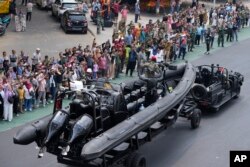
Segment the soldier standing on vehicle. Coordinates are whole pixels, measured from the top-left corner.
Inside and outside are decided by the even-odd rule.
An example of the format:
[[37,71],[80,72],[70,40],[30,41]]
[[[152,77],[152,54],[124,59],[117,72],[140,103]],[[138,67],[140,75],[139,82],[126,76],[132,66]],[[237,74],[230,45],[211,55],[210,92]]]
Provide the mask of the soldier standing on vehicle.
[[224,30],[225,32],[223,25],[221,25],[218,29],[218,46],[219,48],[221,43],[222,47],[224,47]]

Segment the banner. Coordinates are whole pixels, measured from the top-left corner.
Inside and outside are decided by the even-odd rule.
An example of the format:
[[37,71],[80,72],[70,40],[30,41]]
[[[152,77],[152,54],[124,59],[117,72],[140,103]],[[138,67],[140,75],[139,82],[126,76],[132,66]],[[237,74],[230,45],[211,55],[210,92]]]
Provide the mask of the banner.
[[9,0],[0,0],[0,14],[5,14],[9,13]]

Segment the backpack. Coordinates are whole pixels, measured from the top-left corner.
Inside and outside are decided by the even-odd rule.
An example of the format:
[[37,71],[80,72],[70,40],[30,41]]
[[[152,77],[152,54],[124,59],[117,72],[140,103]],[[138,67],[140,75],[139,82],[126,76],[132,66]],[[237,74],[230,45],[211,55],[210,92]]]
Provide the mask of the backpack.
[[13,96],[9,96],[8,98],[8,102],[11,104],[15,103],[14,102],[14,97]]
[[29,95],[32,97],[36,96],[35,95],[34,91],[32,90],[30,91],[29,89]]

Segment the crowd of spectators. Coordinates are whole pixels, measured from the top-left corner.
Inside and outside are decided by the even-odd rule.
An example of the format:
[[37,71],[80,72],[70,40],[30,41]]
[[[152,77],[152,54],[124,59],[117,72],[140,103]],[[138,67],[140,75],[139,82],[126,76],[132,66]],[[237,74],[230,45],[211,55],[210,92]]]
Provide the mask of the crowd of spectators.
[[69,86],[69,81],[93,79],[104,77],[110,79],[120,78],[119,74],[123,72],[127,75],[134,76],[134,71],[140,69],[141,64],[148,61],[161,62],[172,62],[179,58],[185,59],[187,52],[191,52],[202,43],[206,44],[206,53],[208,54],[210,49],[213,48],[215,37],[218,36],[218,46],[224,46],[224,35],[227,34],[226,41],[238,40],[238,33],[242,27],[249,26],[249,9],[242,4],[233,5],[228,3],[207,11],[204,5],[193,5],[185,10],[164,16],[162,20],[154,23],[150,19],[147,25],[138,24],[138,26],[131,22],[125,30],[121,29],[113,34],[113,39],[102,44],[97,44],[95,38],[92,44],[83,47],[79,44],[78,46],[68,49],[63,52],[60,52],[58,56],[54,57],[42,54],[38,47],[31,57],[22,50],[19,54],[13,49],[10,54],[4,51],[0,57],[0,114],[4,120],[11,121],[13,117],[13,111],[18,117],[18,114],[30,111],[38,107],[43,107],[47,104],[53,102],[57,90],[64,86]]

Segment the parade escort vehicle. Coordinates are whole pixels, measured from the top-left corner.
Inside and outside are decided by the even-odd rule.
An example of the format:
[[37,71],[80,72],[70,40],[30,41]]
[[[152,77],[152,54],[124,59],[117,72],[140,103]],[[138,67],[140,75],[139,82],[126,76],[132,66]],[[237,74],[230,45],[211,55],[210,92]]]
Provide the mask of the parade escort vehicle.
[[229,71],[227,68],[212,64],[213,65],[201,65],[196,67],[197,72],[196,77],[195,85],[191,92],[195,101],[197,102],[199,107],[201,110],[218,111],[221,107],[223,105],[227,102],[234,98],[236,98],[240,95],[241,89],[241,87],[244,81],[244,79],[243,75],[237,72]]
[[[190,120],[192,129],[199,127],[201,116],[201,112],[198,108],[192,97],[188,95],[193,87],[196,77],[196,71],[194,66],[190,63],[186,63],[174,66],[172,65],[157,65],[149,63],[143,66],[139,73],[139,78],[124,84],[116,85],[101,79],[94,81],[82,91],[78,91],[58,92],[54,105],[54,113],[20,129],[14,137],[14,144],[27,145],[35,141],[40,148],[38,157],[42,157],[45,151],[57,156],[58,162],[66,164],[84,166],[113,166],[142,167],[146,166],[146,160],[144,156],[137,152],[140,146],[152,140],[152,138],[174,123],[175,123],[178,117],[183,117]],[[73,99],[67,108],[62,108],[62,103],[65,95],[73,93]]]

